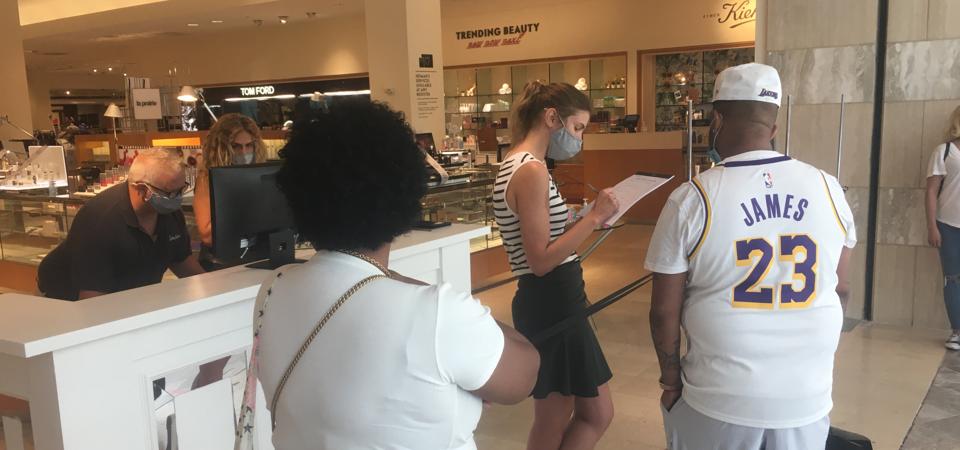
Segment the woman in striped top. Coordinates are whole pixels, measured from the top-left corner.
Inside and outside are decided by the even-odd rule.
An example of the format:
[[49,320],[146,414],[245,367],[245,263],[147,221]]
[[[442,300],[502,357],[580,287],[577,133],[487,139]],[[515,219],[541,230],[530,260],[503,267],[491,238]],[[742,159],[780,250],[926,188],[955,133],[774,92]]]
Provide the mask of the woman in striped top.
[[[568,159],[579,153],[583,132],[590,118],[590,101],[583,93],[567,83],[542,84],[534,82],[527,86],[522,97],[514,106],[514,146],[501,165],[493,195],[495,214],[513,272],[520,277],[512,308],[515,329],[532,339],[545,329],[583,310],[587,305],[582,272],[575,250],[593,231],[617,211],[618,202],[608,189],[600,193],[594,208],[576,223],[568,226],[568,210],[543,162],[545,158]],[[535,416],[527,449],[592,449],[613,418],[613,407],[607,383],[612,376],[595,335],[585,319],[543,342],[534,342],[541,356],[541,365],[533,395],[535,400]]]

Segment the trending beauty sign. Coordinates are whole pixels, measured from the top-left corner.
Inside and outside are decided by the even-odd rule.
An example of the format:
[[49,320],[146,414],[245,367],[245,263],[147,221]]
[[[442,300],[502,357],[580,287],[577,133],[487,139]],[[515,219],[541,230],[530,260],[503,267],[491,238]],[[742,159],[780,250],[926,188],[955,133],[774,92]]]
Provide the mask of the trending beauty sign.
[[520,44],[523,37],[528,33],[538,32],[540,23],[525,23],[527,24],[509,25],[501,26],[459,31],[454,32],[457,40],[468,40],[466,49],[473,49],[497,47]]

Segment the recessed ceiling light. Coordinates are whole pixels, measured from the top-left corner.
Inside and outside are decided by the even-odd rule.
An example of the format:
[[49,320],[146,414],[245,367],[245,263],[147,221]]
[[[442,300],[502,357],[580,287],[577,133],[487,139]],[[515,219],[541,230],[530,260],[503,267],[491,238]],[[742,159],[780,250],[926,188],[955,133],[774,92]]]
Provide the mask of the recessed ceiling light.
[[306,12],[306,16],[311,19],[315,18],[317,14],[316,12]]
[[210,23],[215,24],[221,24],[225,22],[223,20],[215,19],[210,21],[212,22]]
[[254,19],[253,22],[256,26],[260,26],[263,24],[263,20],[261,19]]
[[281,24],[286,24],[288,21],[288,16],[278,16],[279,20]]
[[112,67],[108,67],[108,71],[112,72],[113,68]]
[[93,71],[94,73],[98,73],[98,69],[94,68]]
[[197,23],[188,23],[187,26],[190,27],[198,27],[201,26]]
[[123,73],[122,76],[127,77],[127,73]]
[[68,90],[66,91],[65,92],[66,95],[71,95],[71,91]]

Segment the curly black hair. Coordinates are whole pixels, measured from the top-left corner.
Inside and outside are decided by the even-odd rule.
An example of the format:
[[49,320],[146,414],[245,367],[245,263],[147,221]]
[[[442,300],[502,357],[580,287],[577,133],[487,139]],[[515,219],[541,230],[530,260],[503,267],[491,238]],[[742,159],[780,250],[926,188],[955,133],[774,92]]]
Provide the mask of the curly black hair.
[[373,250],[393,241],[395,237],[408,232],[421,213],[421,199],[425,195],[427,175],[423,155],[416,144],[413,132],[401,113],[391,110],[386,104],[364,100],[342,100],[332,103],[328,110],[320,111],[313,119],[299,122],[294,126],[287,142],[280,153],[284,163],[277,175],[277,184],[288,200],[298,232],[318,250]]

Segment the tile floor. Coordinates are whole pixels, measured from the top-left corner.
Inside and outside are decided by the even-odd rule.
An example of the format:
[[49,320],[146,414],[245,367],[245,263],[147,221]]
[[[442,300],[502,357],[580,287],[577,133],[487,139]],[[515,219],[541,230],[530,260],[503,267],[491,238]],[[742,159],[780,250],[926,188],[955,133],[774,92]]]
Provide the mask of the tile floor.
[[[944,355],[942,344],[947,332],[906,329],[863,323],[852,331],[843,335],[838,349],[835,376],[835,408],[831,417],[834,425],[870,437],[878,450],[898,449],[911,426]],[[659,368],[650,338],[648,321],[650,285],[640,289],[597,315],[595,320],[599,337],[614,374],[611,385],[616,411],[614,422],[596,449],[622,450],[626,449],[641,450],[664,449],[662,419],[657,403],[660,393],[657,383]],[[652,226],[628,226],[616,232],[583,264],[588,296],[594,302],[644,274],[642,263]],[[532,402],[528,400],[515,407],[493,406],[485,411],[477,433],[478,446],[482,449],[523,450],[532,415]],[[479,294],[479,299],[492,308],[495,317],[510,322],[510,305],[516,284],[511,283]],[[952,432],[960,434],[960,426]]]
[[952,450],[960,448],[960,352],[948,352],[925,400],[903,446],[903,450]]

